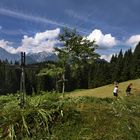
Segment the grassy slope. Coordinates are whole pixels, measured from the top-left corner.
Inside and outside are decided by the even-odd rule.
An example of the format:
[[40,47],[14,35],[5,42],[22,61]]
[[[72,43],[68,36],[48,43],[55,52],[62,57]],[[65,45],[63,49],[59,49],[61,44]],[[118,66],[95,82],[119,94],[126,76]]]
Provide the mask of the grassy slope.
[[[31,140],[43,139],[47,138],[53,140],[103,140],[140,140],[140,92],[140,79],[124,82],[119,84],[119,88],[122,92],[120,94],[121,96],[125,96],[125,89],[128,84],[132,82],[137,91],[132,93],[139,93],[136,97],[134,96],[118,98],[117,100],[114,98],[95,98],[98,97],[112,97],[112,91],[114,87],[113,85],[109,85],[98,88],[87,90],[75,91],[67,95],[79,98],[59,98],[59,95],[51,94],[44,93],[43,95],[39,95],[34,97],[29,97],[27,107],[23,110],[18,107],[18,100],[16,96],[8,95],[10,96],[0,96],[0,136],[8,129],[9,134],[15,134],[20,137],[21,140],[25,137],[25,133]],[[53,124],[51,128],[51,136],[48,132],[47,125],[49,122],[49,118]],[[21,131],[16,131],[17,125],[19,127],[17,130],[20,130],[21,127]],[[14,128],[16,133],[12,133],[13,129]],[[40,119],[42,123],[43,121],[43,125],[40,125]],[[93,97],[83,97],[87,95]],[[34,134],[30,136],[28,133]],[[21,118],[24,117],[24,120]],[[80,97],[77,96],[84,96]]]
[[[86,96],[93,96],[102,98],[107,97],[113,97],[113,94],[112,94],[114,86],[115,85],[111,84],[109,85],[103,86],[98,88],[90,89],[86,90],[74,91],[67,95],[71,97]],[[119,96],[125,96],[125,91],[127,86],[131,83],[133,83],[133,88],[136,88],[134,89],[136,90],[133,89],[132,91],[132,93],[135,93],[135,90],[138,92],[139,90],[140,92],[140,79],[135,79],[137,80],[131,80],[126,82],[120,83],[119,84],[119,89],[120,93],[119,91]]]
[[[72,108],[66,111],[68,111],[69,112],[64,112],[64,120],[60,122],[54,127],[52,136],[54,140],[58,139],[59,140],[113,140],[140,140],[140,112],[139,110],[140,108],[139,104],[140,100],[140,96],[138,94],[136,97],[132,96],[130,97],[118,98],[117,100],[114,98],[104,98],[88,97],[68,98],[72,100],[77,104],[73,103],[69,104]],[[71,110],[76,108],[77,112],[73,110]]]

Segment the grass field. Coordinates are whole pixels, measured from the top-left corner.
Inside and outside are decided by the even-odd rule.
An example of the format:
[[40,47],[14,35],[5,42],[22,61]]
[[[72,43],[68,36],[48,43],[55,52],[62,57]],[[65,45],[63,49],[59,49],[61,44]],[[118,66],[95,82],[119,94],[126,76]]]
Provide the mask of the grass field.
[[[111,84],[109,85],[108,85],[97,88],[85,90],[78,90],[71,92],[65,96],[73,97],[84,96],[91,96],[103,98],[108,97],[113,97],[113,92],[114,86],[115,85]],[[137,80],[132,80],[125,82],[119,83],[118,87],[119,91],[119,96],[124,96],[126,95],[125,91],[127,86],[131,83],[133,84],[133,87],[132,92],[134,95],[139,92],[140,92],[140,79],[135,79]]]
[[[124,82],[119,84],[119,88],[121,91],[119,94],[124,97],[120,98],[109,98],[113,97],[112,92],[114,85],[109,85],[98,88],[86,90],[82,90],[76,91],[66,94],[65,98],[59,98],[63,95],[61,94],[43,92],[42,94],[31,97],[32,96],[27,96],[26,104],[26,108],[20,108],[18,104],[19,102],[18,95],[10,95],[0,96],[0,139],[7,140],[57,140],[140,140],[140,89],[140,79]],[[137,96],[134,96],[125,97],[125,93],[126,86],[130,83],[133,83],[134,87],[138,90],[132,90],[132,93]],[[69,98],[69,96],[73,97],[75,98]]]

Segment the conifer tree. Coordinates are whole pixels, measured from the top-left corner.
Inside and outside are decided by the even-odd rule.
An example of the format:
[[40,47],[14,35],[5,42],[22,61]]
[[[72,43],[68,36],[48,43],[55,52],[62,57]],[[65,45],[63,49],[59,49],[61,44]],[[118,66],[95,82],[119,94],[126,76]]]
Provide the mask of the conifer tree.
[[134,70],[132,71],[135,71],[135,75],[134,76],[135,78],[139,78],[140,76],[140,41],[136,46],[136,47],[133,54],[133,68]]
[[122,81],[126,81],[132,78],[133,78],[132,73],[133,73],[132,70],[133,63],[132,60],[132,50],[130,49],[126,51],[124,55],[123,62],[122,76],[121,74],[122,78],[121,77]]

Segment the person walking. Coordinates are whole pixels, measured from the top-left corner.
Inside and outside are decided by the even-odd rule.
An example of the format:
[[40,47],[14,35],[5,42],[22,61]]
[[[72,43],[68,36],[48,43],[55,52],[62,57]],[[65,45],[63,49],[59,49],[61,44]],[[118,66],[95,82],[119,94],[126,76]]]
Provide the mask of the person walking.
[[117,84],[114,88],[113,93],[114,96],[117,97],[118,97],[118,86]]
[[131,82],[127,87],[126,90],[126,96],[130,95],[131,94],[132,84]]

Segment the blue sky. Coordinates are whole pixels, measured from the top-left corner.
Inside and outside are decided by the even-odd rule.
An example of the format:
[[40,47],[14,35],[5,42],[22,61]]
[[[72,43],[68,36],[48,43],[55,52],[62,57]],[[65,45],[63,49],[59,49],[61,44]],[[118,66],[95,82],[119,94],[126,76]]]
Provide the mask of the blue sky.
[[[57,44],[57,37],[63,27],[75,28],[79,31],[81,35],[85,36],[91,40],[95,40],[100,47],[97,51],[105,58],[109,58],[111,54],[116,53],[121,49],[126,50],[131,47],[133,48],[140,40],[140,15],[139,17],[140,9],[140,0],[0,0],[0,47],[4,48],[13,53],[18,51],[23,50],[30,52],[38,52],[39,50],[52,51],[53,46]],[[43,45],[49,46],[45,50]],[[39,48],[36,48],[38,44]]]

